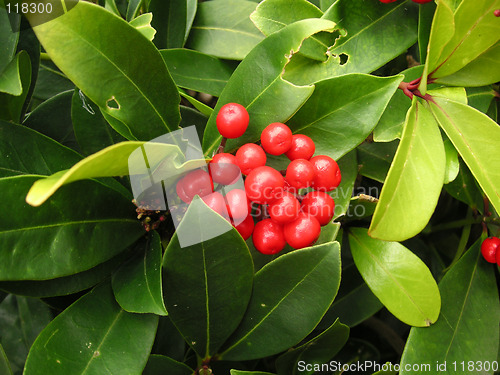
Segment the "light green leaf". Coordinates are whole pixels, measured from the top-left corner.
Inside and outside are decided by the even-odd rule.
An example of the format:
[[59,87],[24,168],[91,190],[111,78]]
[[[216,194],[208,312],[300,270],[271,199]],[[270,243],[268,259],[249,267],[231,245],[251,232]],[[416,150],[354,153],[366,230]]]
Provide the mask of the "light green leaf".
[[434,211],[443,185],[446,160],[443,143],[439,129],[429,110],[414,97],[412,108],[408,113],[404,131],[397,151],[380,194],[380,198],[373,216],[369,232],[372,237],[392,241],[401,241],[414,236],[424,228]]
[[361,228],[351,228],[349,232],[349,241],[354,261],[363,278],[373,292],[392,314],[405,323],[413,326],[424,327],[435,323],[438,318],[441,306],[441,299],[437,285],[429,269],[420,259],[404,246],[396,242],[386,242],[371,238],[366,230]]
[[[23,108],[26,100],[31,82],[31,74],[32,74],[30,57],[26,51],[21,51],[16,56],[12,62],[0,76],[0,119],[20,123],[22,119]],[[14,95],[8,93],[13,91]]]
[[[329,21],[315,19],[298,21],[269,36],[249,53],[234,72],[219,99],[213,113],[208,122],[203,141],[203,147],[206,155],[210,155],[219,145],[221,137],[216,128],[216,115],[223,105],[230,102],[236,102],[246,107],[251,119],[251,124],[243,136],[235,140],[230,140],[227,144],[226,152],[230,152],[245,143],[257,141],[260,137],[261,131],[271,122],[284,122],[289,119],[313,92],[314,86],[296,86],[282,78],[283,71],[293,53],[298,51],[303,40],[309,36],[324,30],[332,31],[336,25]],[[251,81],[247,77],[252,77]]]
[[[500,307],[493,266],[483,260],[480,251],[481,240],[478,240],[471,248],[445,275],[439,285],[442,301],[442,308],[440,317],[436,324],[428,328],[412,328],[401,359],[401,375],[421,374],[420,371],[405,370],[405,364],[428,363],[434,366],[439,363],[443,373],[460,375],[465,374],[492,374],[494,371],[478,366],[494,363],[497,359],[499,343],[499,333]],[[469,361],[473,362],[473,368],[468,368]]]
[[85,295],[56,317],[42,332],[37,338],[30,351],[24,371],[25,375],[46,374],[62,375],[73,374],[101,374],[105,373],[118,374],[139,374],[146,364],[154,339],[158,322],[158,317],[152,314],[133,314],[125,312],[115,301],[109,284],[102,284]]
[[210,55],[225,59],[238,60],[242,60],[250,51],[253,47],[261,41],[264,37],[258,29],[254,26],[249,17],[256,7],[255,2],[240,0],[220,0],[200,3],[194,21],[187,44],[187,47]]
[[444,141],[444,146],[446,157],[446,166],[445,173],[444,184],[448,184],[456,178],[459,172],[460,166],[458,157],[458,153],[449,139],[446,138]]
[[466,105],[443,98],[434,98],[430,105],[433,114],[467,165],[496,210],[500,213],[500,173],[496,166],[500,165],[500,127],[494,121],[484,114]]
[[83,181],[60,189],[43,207],[35,208],[26,204],[25,197],[28,190],[39,177],[27,175],[0,179],[0,193],[4,200],[3,209],[7,212],[16,212],[16,215],[0,215],[0,280],[46,280],[76,274],[92,268],[114,257],[136,241],[145,232],[134,215],[135,207],[129,200],[113,190],[95,181]]
[[23,87],[21,79],[20,54],[19,54],[14,58],[13,58],[3,71],[0,71],[0,93],[8,94],[10,95],[17,96],[21,95],[23,91]]
[[153,14],[151,13],[145,13],[135,18],[129,22],[129,23],[142,33],[147,39],[151,41],[153,40],[156,33],[156,30],[151,26],[151,22],[153,18]]
[[[253,275],[253,266],[251,257],[247,247],[239,234],[226,220],[207,207],[201,199],[195,199],[191,203],[174,236],[168,246],[163,259],[163,286],[165,303],[171,320],[188,343],[202,359],[214,355],[220,347],[236,328],[243,316],[251,294]],[[200,242],[186,247],[181,247],[178,236],[192,236],[194,230],[200,231]],[[217,230],[223,234],[213,237]]]
[[112,286],[116,300],[125,311],[137,313],[151,313],[159,315],[167,315],[163,300],[163,296],[161,284],[161,276],[162,248],[160,238],[157,232],[153,231],[149,236],[138,242],[135,249],[138,254],[123,265],[120,268],[113,276],[112,281]]
[[[69,12],[50,21],[34,27],[35,33],[52,60],[82,91],[108,115],[124,123],[128,131],[117,129],[123,136],[146,141],[176,129],[180,119],[178,104],[179,100],[177,90],[159,53],[152,43],[145,38],[138,30],[119,17],[94,4],[81,1]],[[154,79],[151,79],[151,72],[154,72]],[[101,32],[104,26],[107,32]]]
[[291,252],[281,256],[269,263],[257,272],[255,276],[252,296],[247,310],[240,325],[224,346],[223,351],[220,355],[223,360],[246,360],[264,357],[278,353],[296,344],[310,333],[318,323],[334,299],[340,283],[340,245],[336,242],[324,244]]

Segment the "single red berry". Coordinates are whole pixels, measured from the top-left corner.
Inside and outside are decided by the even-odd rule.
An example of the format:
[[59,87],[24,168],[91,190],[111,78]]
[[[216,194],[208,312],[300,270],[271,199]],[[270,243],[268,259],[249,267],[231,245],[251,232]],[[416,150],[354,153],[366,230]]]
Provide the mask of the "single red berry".
[[294,188],[298,189],[310,187],[312,183],[315,176],[315,173],[313,165],[310,161],[303,159],[297,159],[290,162],[287,168],[285,178],[289,185]]
[[340,170],[337,163],[331,158],[325,155],[319,155],[310,159],[310,161],[313,165],[315,173],[313,181],[312,186],[315,190],[324,191],[329,191],[334,189],[340,184],[341,180],[341,175]]
[[300,209],[300,204],[296,197],[285,191],[282,196],[274,201],[269,205],[268,210],[270,217],[275,221],[282,224],[295,220],[298,216]]
[[253,218],[251,215],[248,215],[240,224],[236,225],[235,226],[236,229],[243,238],[245,240],[247,240],[252,234],[255,226]]
[[240,175],[240,170],[238,166],[236,158],[234,155],[227,153],[221,153],[214,155],[212,160],[209,164],[209,168],[210,174],[214,182],[225,185],[230,185],[235,183],[238,179]]
[[229,215],[234,221],[238,224],[246,218],[249,213],[248,208],[248,203],[247,196],[244,190],[240,189],[233,189],[226,194],[225,198],[226,198]]
[[228,216],[228,215],[224,198],[221,193],[217,192],[213,192],[213,193],[203,196],[202,199],[206,205],[210,207],[213,210],[222,216]]
[[268,255],[277,253],[285,247],[286,243],[283,231],[283,227],[279,224],[270,219],[264,219],[256,224],[254,229],[252,238],[255,248],[260,252]]
[[411,0],[414,2],[420,4],[428,3],[434,0]]
[[243,135],[248,127],[249,121],[249,115],[245,107],[237,103],[228,103],[221,107],[216,118],[216,124],[219,132],[223,137],[228,138],[237,138]]
[[500,239],[497,237],[489,237],[484,240],[481,245],[481,252],[485,260],[490,263],[494,263],[497,262],[498,253],[500,252]]
[[494,16],[496,17],[500,17],[500,9],[496,9],[495,11],[494,9]]
[[332,197],[325,192],[319,191],[313,191],[306,194],[301,203],[301,207],[302,211],[309,214],[317,219],[321,226],[328,224],[332,220],[334,213],[335,203]]
[[295,249],[300,249],[312,245],[319,237],[321,231],[321,227],[317,219],[304,212],[300,212],[297,218],[293,221],[284,225],[284,234],[286,242]]
[[267,166],[263,166],[252,170],[245,179],[245,189],[248,199],[259,204],[267,204],[273,201],[283,190],[285,182],[283,177],[279,172],[272,168]]
[[380,0],[380,2],[385,3],[391,3],[396,1],[398,0]]
[[241,170],[242,174],[247,175],[251,172],[250,171],[258,167],[265,165],[267,159],[266,154],[262,148],[262,147],[252,143],[247,143],[240,147],[236,153],[235,157],[237,164]]
[[186,203],[190,203],[196,194],[201,197],[205,196],[213,192],[213,183],[209,173],[202,169],[197,169],[190,172],[180,180],[178,182],[176,186],[176,191],[178,196]]
[[313,155],[315,151],[315,145],[312,139],[306,135],[300,134],[294,134],[292,137],[292,144],[289,150],[284,154],[291,160],[300,159],[304,159],[309,160]]
[[272,155],[280,155],[288,151],[292,144],[292,133],[290,129],[287,125],[280,123],[272,123],[265,128],[262,132],[261,137],[261,143],[264,150],[268,153]]

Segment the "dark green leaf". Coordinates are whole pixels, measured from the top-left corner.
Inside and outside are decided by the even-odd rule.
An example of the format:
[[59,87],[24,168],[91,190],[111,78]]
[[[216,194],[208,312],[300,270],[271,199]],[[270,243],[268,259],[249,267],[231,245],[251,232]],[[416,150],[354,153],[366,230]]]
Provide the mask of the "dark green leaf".
[[267,372],[253,371],[246,371],[236,370],[232,369],[230,372],[231,375],[275,375]]
[[4,69],[10,62],[14,56],[19,37],[19,33],[13,31],[7,10],[4,7],[0,6],[0,74]]
[[[12,61],[14,69],[9,69],[9,65],[3,72],[0,72],[0,119],[2,119],[19,123],[21,120],[23,110],[30,86],[31,80],[31,63],[30,58],[27,52],[21,50]],[[13,94],[10,93],[12,90]]]
[[186,365],[171,358],[165,356],[157,355],[151,355],[148,360],[147,364],[142,374],[145,375],[193,375],[194,370]]
[[[422,64],[425,62],[427,55],[427,48],[429,41],[429,37],[432,24],[433,17],[436,9],[436,5],[433,1],[428,5],[419,7],[419,14],[418,23],[419,21],[418,30],[418,41],[420,61]],[[421,67],[423,68],[423,64]]]
[[393,315],[405,323],[410,325],[422,327],[431,325],[438,319],[441,303],[438,287],[429,269],[421,260],[404,246],[396,242],[386,242],[369,237],[366,229],[358,228],[351,228],[349,235],[349,240],[354,261],[363,278],[372,291]]
[[0,179],[0,191],[4,200],[3,209],[7,212],[15,212],[16,215],[0,215],[0,265],[0,280],[43,280],[61,277],[85,271],[115,256],[138,239],[144,233],[140,223],[135,218],[135,206],[120,194],[94,181],[84,181],[61,188],[43,207],[35,208],[26,204],[25,199],[27,191],[39,176],[17,176]]
[[[250,254],[243,240],[227,221],[206,206],[201,199],[196,199],[190,205],[174,236],[170,242],[164,255],[163,268],[163,288],[167,310],[173,322],[191,347],[203,358],[213,355],[236,328],[245,312],[251,293],[253,274],[253,266]],[[200,242],[182,248],[179,237],[193,239],[198,237]]]
[[202,139],[208,118],[208,117],[204,115],[196,110],[192,108],[184,106],[180,106],[181,116],[182,117],[180,125],[183,128],[195,125],[199,139]]
[[278,375],[309,375],[314,373],[314,371],[300,371],[298,364],[300,360],[306,363],[326,363],[337,354],[346,342],[349,336],[349,327],[343,324],[337,319],[331,326],[320,334],[299,347],[287,352],[276,359],[276,366]]
[[[345,215],[348,209],[354,186],[358,173],[358,169],[357,156],[355,151],[352,151],[338,160],[338,164],[341,171],[342,180],[339,186],[333,191],[329,193],[335,202],[334,219]],[[328,151],[326,155],[331,154]]]
[[159,315],[167,315],[163,300],[161,281],[162,248],[160,238],[157,232],[153,231],[149,236],[138,242],[135,248],[138,255],[130,260],[125,264],[113,275],[112,284],[115,297],[117,301],[125,311],[139,313],[153,313]]
[[219,0],[200,3],[194,21],[187,44],[187,47],[207,54],[226,59],[237,60],[242,60],[250,51],[253,47],[261,41],[264,37],[251,21],[249,17],[256,7],[255,2],[240,0]]
[[468,104],[472,107],[484,113],[487,113],[489,108],[495,97],[495,91],[493,91],[491,86],[487,86],[483,87],[471,87],[466,89]]
[[57,69],[54,64],[49,61],[41,61],[37,79],[33,95],[35,99],[46,100],[62,92],[75,89],[75,85],[63,74]]
[[[34,31],[52,60],[83,92],[107,114],[126,124],[128,131],[127,135],[121,128],[122,135],[135,139],[149,140],[176,128],[180,119],[178,107],[179,97],[176,88],[158,51],[140,32],[123,20],[103,8],[87,2],[79,2],[71,11],[50,21],[34,27]],[[102,33],[102,25],[105,25],[107,32]],[[151,72],[154,72],[154,79],[151,79]]]
[[68,168],[81,159],[80,155],[73,151],[61,145],[49,138],[23,126],[5,122],[0,120],[0,154],[3,156],[0,159],[0,177],[12,176],[26,174],[50,175],[62,169]]
[[290,252],[269,263],[256,273],[252,295],[248,308],[242,321],[238,328],[225,345],[220,357],[226,360],[245,360],[264,357],[278,353],[296,344],[311,332],[323,316],[335,297],[340,283],[340,247],[337,241],[325,244]]
[[[443,303],[440,317],[436,324],[428,328],[412,328],[401,361],[402,369],[401,374],[420,374],[419,371],[404,370],[404,364],[427,363],[433,365],[446,363],[446,374],[493,374],[491,370],[484,368],[477,367],[497,360],[499,341],[499,331],[500,309],[498,292],[495,279],[494,268],[483,259],[480,252],[481,240],[478,240],[464,256],[445,275],[439,285]],[[473,368],[468,368],[469,361],[473,361]]]
[[12,375],[12,372],[10,364],[3,348],[1,344],[0,345],[0,373],[6,375]]
[[397,151],[380,194],[380,199],[375,210],[369,231],[372,237],[392,241],[401,241],[414,236],[424,228],[434,211],[443,185],[446,161],[443,143],[439,129],[429,110],[414,97],[412,108],[408,113],[404,131]]
[[199,52],[186,49],[169,49],[160,51],[165,62],[175,82],[178,86],[196,91],[210,94],[218,97],[227,83],[234,69],[233,65],[214,57]]
[[139,15],[140,8],[144,0],[129,0],[128,5],[126,16],[127,21],[131,21]]
[[160,316],[157,334],[155,338],[155,342],[153,346],[152,353],[165,355],[174,360],[181,362],[185,361],[185,354],[187,345],[182,336],[173,324],[169,316]]
[[483,199],[480,189],[466,164],[460,159],[459,173],[456,179],[444,186],[447,192],[455,198],[465,203],[474,209],[478,209],[482,213]]
[[399,145],[399,141],[396,140],[388,143],[366,142],[360,145],[357,150],[359,169],[359,173],[364,176],[376,180],[374,181],[384,182]]
[[102,284],[81,298],[54,319],[42,332],[37,338],[29,353],[24,372],[25,375],[40,374],[102,374],[106,373],[117,374],[140,374],[146,364],[157,327],[158,317],[151,314],[131,314],[121,309],[114,299],[110,284]]

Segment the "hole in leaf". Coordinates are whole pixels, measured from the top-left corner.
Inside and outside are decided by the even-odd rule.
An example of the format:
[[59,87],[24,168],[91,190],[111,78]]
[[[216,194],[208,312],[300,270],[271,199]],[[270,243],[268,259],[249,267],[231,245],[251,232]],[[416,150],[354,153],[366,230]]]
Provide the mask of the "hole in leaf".
[[111,98],[106,101],[106,105],[108,109],[120,109],[120,105],[119,104],[116,100],[114,96],[111,97]]
[[346,64],[349,58],[349,56],[347,54],[343,53],[342,52],[339,56],[340,60],[340,65],[342,65]]

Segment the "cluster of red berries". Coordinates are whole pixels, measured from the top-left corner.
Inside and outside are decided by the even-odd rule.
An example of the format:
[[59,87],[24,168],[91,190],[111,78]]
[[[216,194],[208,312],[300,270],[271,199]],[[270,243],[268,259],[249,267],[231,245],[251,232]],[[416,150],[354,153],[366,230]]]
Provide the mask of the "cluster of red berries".
[[[335,202],[327,192],[333,190],[340,184],[341,174],[337,163],[330,157],[323,155],[313,156],[316,146],[310,137],[300,134],[293,135],[289,127],[282,123],[272,123],[263,130],[261,136],[261,144],[247,143],[240,147],[234,155],[219,149],[210,162],[207,171],[200,169],[191,172],[177,182],[176,191],[181,200],[189,204],[196,194],[211,208],[229,220],[246,241],[251,235],[255,249],[265,254],[274,254],[282,250],[287,243],[295,249],[306,247],[314,243],[320,235],[321,227],[330,222],[334,214]],[[218,131],[223,137],[222,145],[227,138],[238,138],[244,134],[249,124],[249,116],[244,106],[236,103],[228,103],[221,108],[216,119]],[[279,171],[266,165],[267,155],[286,155],[290,161],[286,171]],[[299,195],[299,189],[313,188],[304,195]],[[244,186],[239,187],[236,183],[245,175]],[[229,191],[223,196],[219,191]]]
[[[414,2],[419,4],[423,4],[428,3],[434,0],[411,0]],[[398,0],[380,0],[380,2],[385,3],[391,3],[396,1]]]
[[485,260],[490,263],[497,263],[500,267],[500,238],[496,237],[489,237],[484,240],[481,245],[481,252]]

